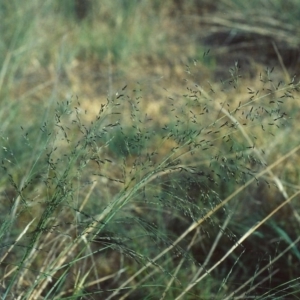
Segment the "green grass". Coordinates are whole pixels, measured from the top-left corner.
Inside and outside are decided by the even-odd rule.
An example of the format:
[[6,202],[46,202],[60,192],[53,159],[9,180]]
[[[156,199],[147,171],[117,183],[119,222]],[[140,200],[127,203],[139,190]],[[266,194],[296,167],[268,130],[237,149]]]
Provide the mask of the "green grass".
[[[279,204],[270,211],[253,216],[239,228],[228,228],[242,205],[237,197],[239,192],[247,196],[246,188],[253,185],[253,195],[259,192],[261,186],[271,183],[262,176],[268,172],[272,177],[272,168],[291,155],[281,156],[267,167],[262,160],[259,146],[252,147],[251,134],[258,128],[276,138],[276,131],[284,130],[288,126],[281,102],[263,101],[273,93],[283,100],[297,90],[297,86],[292,84],[272,92],[268,91],[245,102],[226,110],[211,100],[204,90],[190,89],[190,94],[182,97],[186,104],[180,107],[170,104],[170,120],[177,120],[176,126],[165,124],[161,131],[159,144],[151,145],[151,139],[157,138],[152,131],[151,121],[141,112],[142,100],[133,98],[123,89],[122,94],[104,104],[95,120],[90,123],[84,122],[84,113],[80,113],[80,103],[68,101],[59,103],[53,119],[49,118],[40,130],[40,143],[38,153],[30,162],[22,176],[19,169],[25,156],[7,145],[2,155],[2,169],[7,181],[3,181],[6,215],[1,227],[2,239],[5,243],[3,257],[14,257],[15,263],[1,259],[5,271],[9,270],[7,295],[11,290],[26,299],[37,293],[45,298],[67,299],[67,295],[73,299],[91,293],[109,299],[121,292],[124,286],[129,294],[145,295],[154,292],[153,297],[161,296],[170,281],[170,299],[182,291],[193,298],[193,292],[180,287],[192,269],[197,283],[209,276],[216,277],[220,287],[214,292],[216,297],[223,297],[227,294],[223,289],[230,281],[231,274],[253,257],[242,244],[248,236],[258,239],[265,239],[270,230],[255,231],[252,226],[258,221],[257,229],[268,224],[268,214],[275,212]],[[89,289],[87,285],[95,280],[100,282],[106,273],[120,274],[120,279]],[[201,263],[196,257],[210,249],[211,255],[200,277]],[[272,226],[289,246],[297,237],[290,237],[279,226]],[[133,119],[126,121],[126,126],[132,130],[129,136],[122,128],[123,113],[129,109]],[[167,154],[161,154],[161,150],[170,139],[176,144]],[[19,139],[25,139],[29,151],[32,137],[19,131]],[[24,277],[32,277],[35,269],[39,270],[33,283],[28,287]],[[119,262],[101,264],[98,260],[109,260],[117,255]],[[222,260],[229,261],[218,272],[213,274]],[[148,269],[152,274],[150,278],[138,275]],[[222,239],[228,248],[215,249]],[[215,236],[216,246],[208,244],[211,236]],[[273,130],[273,123],[277,118],[278,130]],[[240,257],[245,251],[246,262],[242,262]],[[13,228],[20,222],[21,228]],[[9,191],[15,195],[10,199]],[[22,226],[27,232],[21,233]],[[12,243],[19,237],[20,241]],[[118,153],[112,150],[117,147]],[[133,277],[136,283],[132,286]],[[236,255],[230,255],[237,250]]]
[[[193,19],[191,11],[195,3],[191,1],[181,8],[185,16],[173,10],[178,6],[171,1],[140,1],[92,3],[93,10],[79,22],[73,1],[46,1],[42,4],[33,0],[21,4],[16,1],[3,1],[0,12],[8,29],[1,37],[1,121],[0,137],[1,141],[0,211],[0,294],[3,299],[188,299],[297,299],[299,292],[298,264],[299,260],[299,188],[297,116],[299,93],[299,84],[296,79],[287,82],[286,69],[279,73],[269,68],[257,69],[257,74],[249,79],[248,70],[236,63],[226,71],[226,77],[220,82],[205,76],[217,61],[214,57],[215,48],[199,57],[200,42],[193,46],[180,43]],[[198,30],[189,29],[195,42]],[[225,6],[231,1],[222,1]]]

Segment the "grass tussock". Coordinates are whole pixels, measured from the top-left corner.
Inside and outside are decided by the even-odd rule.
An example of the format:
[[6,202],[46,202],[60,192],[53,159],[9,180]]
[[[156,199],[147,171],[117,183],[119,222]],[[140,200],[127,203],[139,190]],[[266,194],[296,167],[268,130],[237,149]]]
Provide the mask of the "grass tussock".
[[[232,43],[206,51],[211,36],[228,35],[236,27],[243,28],[236,35],[249,35],[251,19],[240,14],[252,14],[256,7],[244,7],[240,1],[222,1],[218,6],[204,0],[201,7],[194,1],[124,1],[121,5],[105,0],[101,5],[91,1],[40,2],[32,0],[19,5],[14,1],[4,1],[0,10],[4,24],[9,28],[1,38],[1,63],[0,82],[2,122],[0,132],[1,144],[0,211],[0,294],[3,299],[285,299],[295,299],[299,294],[299,192],[298,154],[300,149],[297,132],[299,84],[296,76],[290,76],[290,69],[270,29],[257,21],[248,41],[254,47],[254,38],[267,31],[280,66],[276,68],[251,63],[251,73],[243,61],[234,61],[227,69],[217,57],[230,51]],[[277,1],[267,22],[271,27],[283,23],[284,16],[274,21],[281,4]],[[199,22],[211,30],[199,33],[189,25]],[[219,15],[220,10],[232,11],[233,6],[236,14],[227,14],[226,25]],[[54,13],[56,26],[50,31]],[[286,48],[294,46],[281,39]],[[266,3],[261,12],[271,9]],[[195,42],[205,35],[203,43]]]

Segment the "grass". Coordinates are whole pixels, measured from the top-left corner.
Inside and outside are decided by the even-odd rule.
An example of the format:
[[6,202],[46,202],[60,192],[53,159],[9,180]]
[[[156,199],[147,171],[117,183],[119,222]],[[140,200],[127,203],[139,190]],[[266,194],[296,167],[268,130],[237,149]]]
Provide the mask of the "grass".
[[[1,37],[2,57],[1,82],[1,149],[0,206],[1,212],[0,237],[0,282],[2,299],[269,299],[296,299],[299,294],[299,211],[298,156],[299,146],[297,131],[299,84],[293,76],[288,75],[289,69],[277,48],[277,57],[280,71],[260,65],[250,74],[237,62],[228,67],[221,81],[213,66],[220,63],[218,49],[204,50],[208,45],[197,43],[181,44],[188,39],[178,31],[188,32],[194,43],[197,39],[197,30],[189,29],[197,7],[193,0],[182,6],[175,1],[131,2],[123,7],[109,1],[100,6],[90,2],[93,8],[80,22],[73,2],[46,1],[42,4],[33,0],[21,5],[13,1],[2,3],[1,13],[10,31]],[[204,0],[203,5],[218,17],[218,7],[211,8]],[[220,7],[231,7],[235,1],[224,1]],[[50,32],[49,26],[54,24],[52,13],[56,13],[55,25]]]

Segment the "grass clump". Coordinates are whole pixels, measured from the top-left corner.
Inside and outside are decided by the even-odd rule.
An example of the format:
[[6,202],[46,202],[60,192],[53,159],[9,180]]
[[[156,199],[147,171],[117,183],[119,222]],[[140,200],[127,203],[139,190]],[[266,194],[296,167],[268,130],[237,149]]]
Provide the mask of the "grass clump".
[[[163,1],[103,1],[99,4],[91,1],[31,1],[2,1],[0,12],[4,30],[0,38],[1,55],[0,90],[1,141],[0,202],[0,296],[4,299],[193,299],[280,299],[297,297],[299,293],[299,219],[298,116],[299,82],[292,75],[297,69],[297,13],[295,0],[289,3],[293,9],[288,27],[285,23],[290,8],[282,1],[260,5],[238,1]],[[263,60],[276,69],[260,65]]]
[[[56,106],[32,133],[23,124],[13,142],[23,141],[23,152],[18,152],[5,130],[1,133],[3,144],[1,152],[2,186],[1,206],[3,220],[1,224],[1,279],[4,299],[75,299],[145,298],[149,296],[164,299],[186,299],[205,298],[226,299],[255,296],[262,300],[298,293],[299,281],[286,275],[286,281],[281,281],[282,271],[277,266],[277,260],[288,266],[288,260],[281,262],[285,253],[297,258],[299,254],[296,245],[299,240],[296,234],[292,235],[272,217],[279,211],[293,214],[292,218],[297,219],[296,209],[288,204],[299,194],[299,189],[285,184],[277,177],[276,168],[298,151],[299,145],[292,147],[289,152],[278,155],[272,147],[280,133],[289,131],[289,111],[294,108],[299,86],[293,82],[286,85],[273,83],[269,69],[261,78],[261,90],[246,89],[247,97],[237,102],[222,97],[243,89],[239,67],[237,63],[230,72],[231,77],[220,85],[202,85],[194,81],[195,67],[188,67],[187,88],[183,94],[165,94],[165,109],[170,121],[162,123],[145,110],[147,99],[142,99],[143,89],[141,85],[131,88],[126,85],[100,106],[95,118],[89,122],[78,98],[60,102]],[[278,199],[269,205],[264,201],[262,194],[274,193]],[[265,207],[257,211],[257,202]]]

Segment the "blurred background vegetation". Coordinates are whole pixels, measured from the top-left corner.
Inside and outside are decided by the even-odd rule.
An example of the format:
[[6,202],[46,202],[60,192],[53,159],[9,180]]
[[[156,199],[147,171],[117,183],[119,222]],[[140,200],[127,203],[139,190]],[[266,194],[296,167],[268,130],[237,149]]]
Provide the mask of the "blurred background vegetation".
[[[166,85],[182,78],[185,71],[185,65],[190,64],[194,59],[199,60],[199,81],[228,77],[230,67],[238,60],[247,76],[253,77],[267,66],[276,70],[282,76],[293,76],[299,66],[299,19],[300,9],[297,1],[253,1],[249,2],[228,0],[224,0],[213,3],[204,0],[172,1],[148,1],[144,0],[116,1],[67,0],[63,1],[27,1],[23,3],[3,0],[1,4],[1,52],[0,56],[1,66],[0,84],[2,101],[8,98],[21,99],[29,106],[42,100],[53,97],[53,93],[63,97],[67,95],[78,95],[84,104],[91,106],[115,91],[126,82],[139,80],[151,83],[159,81],[163,77]],[[209,58],[203,59],[203,53],[210,49]]]
[[[184,90],[189,66],[197,66],[193,74],[193,82],[216,91],[218,100],[236,103],[248,97],[249,90],[261,90],[262,75],[268,70],[275,84],[287,84],[298,79],[297,75],[300,65],[300,5],[298,0],[249,1],[239,0],[222,0],[218,1],[202,0],[104,0],[100,1],[86,0],[29,0],[25,1],[11,0],[2,0],[0,4],[0,131],[2,142],[1,157],[7,157],[7,149],[12,149],[11,158],[17,158],[19,162],[12,166],[10,171],[16,182],[21,182],[24,174],[40,166],[31,164],[40,152],[40,146],[45,138],[39,132],[45,120],[54,112],[57,102],[77,97],[83,111],[87,110],[86,121],[92,120],[106,99],[115,96],[127,84],[132,90],[137,84],[142,84],[144,101],[142,110],[154,119],[158,127],[168,122],[168,105],[166,101],[166,90],[171,95],[181,95]],[[299,202],[291,206],[272,224],[261,232],[261,237],[279,245],[274,251],[280,251],[279,240],[291,241],[299,234]],[[236,234],[242,234],[241,222],[247,214],[252,214],[255,218],[263,212],[271,211],[283,198],[274,191],[267,192],[264,188],[249,192],[252,205],[239,207],[236,222]],[[299,128],[297,121],[300,112],[291,104],[286,105],[291,118],[290,127],[268,145],[268,161],[271,162],[298,144]],[[278,173],[289,190],[297,189],[299,182],[299,158],[279,168]],[[290,269],[279,273],[274,280],[277,285],[297,277],[300,259],[299,249],[294,247],[294,256],[286,257],[284,264]],[[7,178],[0,176],[0,189],[2,197],[1,209],[6,212],[4,200],[15,197],[13,190],[7,188]],[[241,69],[243,83],[223,92],[224,83],[233,79],[236,61]],[[119,151],[124,138],[120,134],[110,145],[111,156],[125,155]],[[250,249],[267,253],[270,249],[254,248],[260,239],[257,235],[255,240],[249,243]],[[226,277],[228,268],[224,267],[224,274],[216,274],[219,283],[209,282],[213,289]],[[110,256],[103,272],[109,274],[115,267]],[[202,245],[194,252],[197,260],[206,247]],[[181,232],[178,223],[172,221],[174,234]],[[252,266],[243,273],[254,273],[256,269]],[[286,223],[292,215],[294,219],[291,223]],[[264,143],[264,136],[256,137]],[[170,150],[171,145],[166,145],[166,152]],[[131,132],[125,134],[129,140]],[[150,149],[154,145],[144,145]],[[228,246],[224,243],[224,253]],[[139,208],[133,208],[136,214]],[[247,263],[251,266],[251,257]],[[124,115],[125,122],[129,115]],[[218,231],[219,227],[211,230]]]

